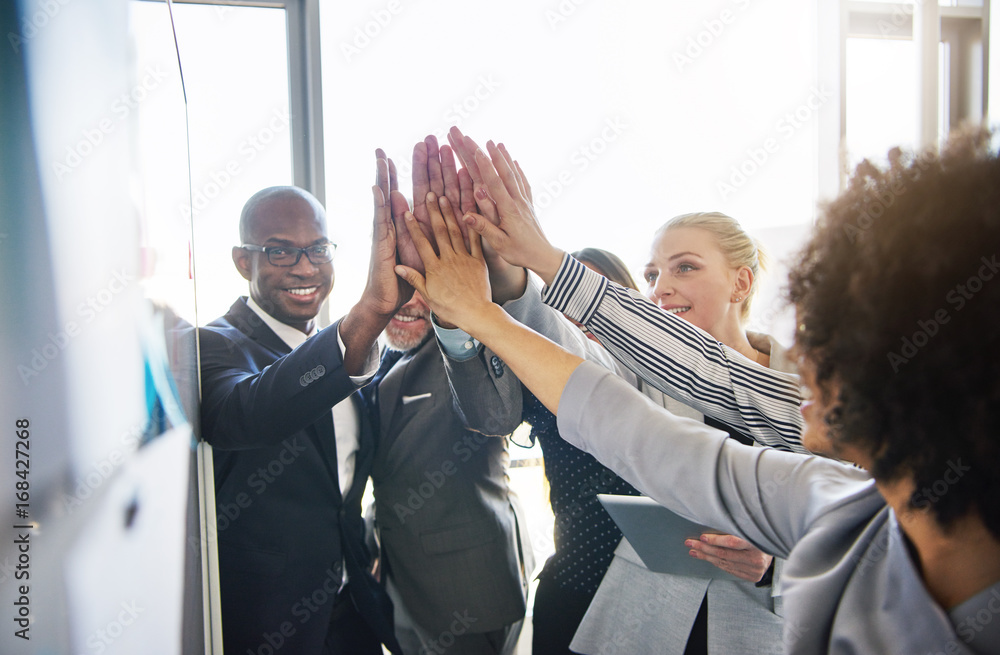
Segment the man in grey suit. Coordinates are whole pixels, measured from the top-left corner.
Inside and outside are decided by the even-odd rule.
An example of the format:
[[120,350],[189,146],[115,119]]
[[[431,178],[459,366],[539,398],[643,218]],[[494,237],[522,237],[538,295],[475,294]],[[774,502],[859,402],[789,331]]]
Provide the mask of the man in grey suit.
[[534,564],[523,515],[506,473],[509,460],[505,439],[489,438],[465,428],[453,405],[443,360],[432,331],[429,308],[417,293],[388,324],[384,334],[390,348],[376,377],[374,414],[378,438],[372,469],[377,529],[381,544],[382,565],[396,608],[396,633],[405,653],[497,654],[514,652],[525,612],[528,577]]
[[[418,293],[387,324],[384,334],[389,346],[370,390],[377,441],[372,470],[377,534],[381,545],[381,563],[395,608],[396,635],[407,655],[429,653],[509,655],[515,648],[525,613],[528,582],[535,566],[525,519],[507,476],[509,457],[505,441],[468,430],[452,399],[445,363],[433,333],[429,308]],[[429,224],[427,203],[444,202],[468,212],[474,208],[472,181],[467,172],[457,170],[449,146],[439,147],[431,135],[413,148],[413,214],[425,225]],[[499,303],[522,294],[526,283],[525,270],[506,266],[492,278],[494,297]]]

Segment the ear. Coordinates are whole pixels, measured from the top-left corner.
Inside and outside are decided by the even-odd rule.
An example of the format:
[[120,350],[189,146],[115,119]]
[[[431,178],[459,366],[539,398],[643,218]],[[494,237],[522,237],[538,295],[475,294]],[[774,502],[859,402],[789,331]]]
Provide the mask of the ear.
[[249,281],[251,280],[252,270],[252,264],[250,256],[247,250],[234,246],[232,249],[232,259],[237,269],[243,278]]
[[749,267],[744,266],[737,270],[736,277],[734,281],[732,302],[741,302],[746,299],[750,292],[753,283],[754,277],[753,273]]

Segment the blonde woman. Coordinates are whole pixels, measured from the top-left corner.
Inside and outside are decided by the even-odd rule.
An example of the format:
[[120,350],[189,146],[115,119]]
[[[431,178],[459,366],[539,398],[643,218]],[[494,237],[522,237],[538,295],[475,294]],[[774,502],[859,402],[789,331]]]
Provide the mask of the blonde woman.
[[[707,534],[683,544],[664,544],[664,548],[688,548],[692,557],[703,559],[740,578],[743,582],[687,577],[653,572],[647,569],[626,539],[621,542],[571,645],[573,652],[611,654],[780,653],[782,628],[780,598],[774,594],[776,562],[744,540],[731,535]],[[761,249],[736,220],[722,213],[688,213],[671,219],[655,233],[643,273],[644,295],[660,308],[699,327],[720,342],[761,365],[787,371],[793,368],[780,344],[768,336],[746,331],[745,326],[765,262]],[[679,410],[674,402],[658,391],[643,384],[646,395],[675,414],[701,419],[745,444],[755,443],[747,434],[686,407]],[[786,449],[805,452],[798,444]]]

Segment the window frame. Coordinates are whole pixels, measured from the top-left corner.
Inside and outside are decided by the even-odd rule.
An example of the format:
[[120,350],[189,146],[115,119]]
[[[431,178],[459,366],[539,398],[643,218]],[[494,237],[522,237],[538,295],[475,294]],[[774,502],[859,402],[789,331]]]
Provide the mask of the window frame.
[[[840,114],[836,161],[839,165],[839,189],[845,188],[847,180],[847,154],[844,147],[847,141],[846,106],[847,85],[846,56],[848,38],[877,38],[914,39],[917,45],[918,87],[918,126],[917,143],[919,148],[936,147],[944,135],[938,135],[941,127],[939,83],[942,74],[947,85],[948,103],[947,129],[951,129],[967,120],[981,120],[988,116],[990,0],[983,0],[983,6],[942,6],[937,2],[926,1],[906,2],[870,2],[862,0],[841,0],[834,16],[832,8],[827,9],[825,18],[838,21],[839,31],[837,48],[824,51],[839,53],[838,62],[824,62],[828,76],[835,75],[839,78]],[[951,64],[946,72],[939,69],[939,50],[941,42],[949,45],[952,56],[944,58]],[[981,60],[974,62],[970,52],[974,34],[981,40]],[[825,177],[828,188],[832,173],[821,164],[821,177]],[[821,149],[821,159],[831,154],[828,143],[826,150]],[[823,35],[821,30],[821,38],[831,45],[831,37]],[[894,26],[891,35],[885,32],[886,25]]]

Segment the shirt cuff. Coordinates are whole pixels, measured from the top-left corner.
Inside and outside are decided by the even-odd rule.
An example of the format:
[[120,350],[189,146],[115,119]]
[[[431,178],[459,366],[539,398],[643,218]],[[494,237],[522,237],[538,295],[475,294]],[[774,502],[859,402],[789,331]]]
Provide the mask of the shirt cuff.
[[[353,375],[349,376],[350,380],[359,388],[365,386],[374,376],[378,370],[380,361],[378,345],[376,341],[372,346],[364,365],[364,373],[360,375]],[[338,322],[337,329],[337,339],[342,359],[346,356],[346,348],[340,333],[340,325]]]
[[441,327],[432,313],[431,322],[441,348],[448,357],[457,361],[464,361],[475,357],[478,353],[481,345],[479,341],[473,338],[466,332],[459,328],[450,329]]
[[542,302],[581,324],[586,324],[597,311],[609,283],[608,278],[588,268],[569,254],[565,254],[551,285],[544,287],[541,293]]

